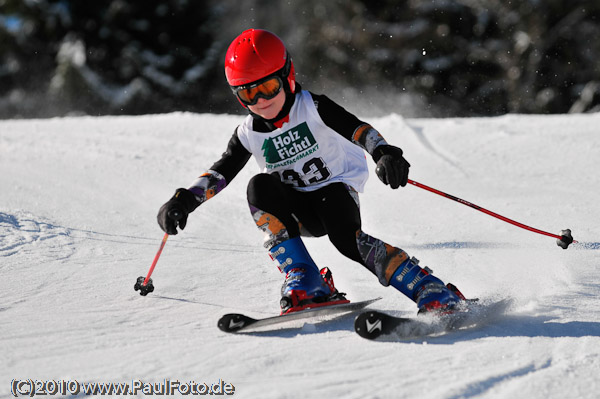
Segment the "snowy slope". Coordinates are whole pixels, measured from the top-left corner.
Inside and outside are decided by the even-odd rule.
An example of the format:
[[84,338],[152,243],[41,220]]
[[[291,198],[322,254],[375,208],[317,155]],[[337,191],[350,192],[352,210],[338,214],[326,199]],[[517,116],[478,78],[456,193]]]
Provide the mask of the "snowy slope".
[[[9,397],[12,379],[75,380],[79,382],[186,381],[213,383],[221,379],[235,386],[235,398],[597,398],[600,391],[600,227],[600,134],[600,114],[561,116],[518,116],[470,119],[403,119],[399,114],[370,120],[390,142],[402,147],[411,165],[411,178],[552,234],[569,227],[580,243],[562,251],[552,239],[513,226],[413,186],[393,191],[372,175],[361,198],[364,230],[402,248],[471,297],[489,298],[512,297],[516,303],[508,317],[481,329],[421,341],[380,343],[365,341],[352,331],[352,316],[324,325],[307,325],[301,331],[246,335],[225,335],[215,327],[221,314],[234,311],[262,317],[278,311],[278,293],[282,277],[261,246],[262,236],[252,222],[245,200],[246,181],[258,170],[252,160],[228,188],[191,215],[185,232],[169,239],[153,275],[156,291],[145,298],[132,291],[136,277],[146,274],[163,236],[155,221],[158,208],[181,186],[186,186],[220,156],[240,116],[176,114],[137,117],[89,117],[0,121],[0,397]],[[392,289],[383,288],[366,270],[337,254],[327,239],[308,239],[307,244],[318,264],[332,268],[337,286],[355,300],[384,296],[374,307],[401,315],[413,315],[416,306]]]

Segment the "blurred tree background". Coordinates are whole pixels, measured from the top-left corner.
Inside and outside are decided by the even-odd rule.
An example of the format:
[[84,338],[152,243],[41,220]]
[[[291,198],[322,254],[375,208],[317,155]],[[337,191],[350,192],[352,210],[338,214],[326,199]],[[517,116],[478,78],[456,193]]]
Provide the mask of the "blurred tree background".
[[311,91],[324,93],[359,115],[382,115],[393,112],[411,117],[478,116],[511,113],[539,113],[598,112],[600,108],[600,0],[291,0],[0,0],[0,118],[25,118],[69,115],[140,114],[179,111],[222,113],[244,113],[225,83],[222,60],[228,45],[243,30],[252,27],[268,29],[279,35],[286,43],[294,60],[298,81]]

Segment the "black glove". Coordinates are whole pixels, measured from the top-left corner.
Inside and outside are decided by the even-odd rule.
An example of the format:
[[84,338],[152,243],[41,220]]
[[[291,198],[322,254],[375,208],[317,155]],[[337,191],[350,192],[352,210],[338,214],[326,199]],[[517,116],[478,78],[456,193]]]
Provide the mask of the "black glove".
[[376,163],[376,173],[380,180],[386,185],[390,185],[392,189],[396,189],[400,186],[406,186],[408,179],[408,174],[410,165],[403,156],[403,152],[400,148],[389,145],[381,145],[376,148],[373,154],[373,158]]
[[187,221],[188,214],[198,207],[200,203],[192,192],[184,188],[179,188],[173,197],[160,208],[157,217],[158,223],[163,231],[171,235],[175,235],[178,233],[177,226],[182,230],[185,228]]

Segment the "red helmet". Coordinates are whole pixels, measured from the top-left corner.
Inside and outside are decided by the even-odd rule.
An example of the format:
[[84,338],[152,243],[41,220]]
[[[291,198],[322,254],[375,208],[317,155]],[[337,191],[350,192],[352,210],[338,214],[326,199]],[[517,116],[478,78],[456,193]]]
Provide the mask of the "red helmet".
[[225,57],[225,72],[228,83],[231,87],[246,85],[264,78],[270,75],[278,74],[283,80],[288,82],[285,89],[294,92],[295,86],[295,76],[293,63],[282,40],[277,36],[269,31],[258,29],[248,29],[241,34],[230,44]]

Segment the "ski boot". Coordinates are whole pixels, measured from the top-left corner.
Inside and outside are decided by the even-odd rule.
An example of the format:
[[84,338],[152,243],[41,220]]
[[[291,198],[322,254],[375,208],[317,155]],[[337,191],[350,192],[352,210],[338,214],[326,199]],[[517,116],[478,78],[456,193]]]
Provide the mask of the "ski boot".
[[349,302],[344,296],[335,289],[330,271],[326,268],[320,271],[308,253],[300,237],[296,237],[283,242],[270,249],[271,258],[278,261],[280,271],[287,274],[282,287],[280,304],[281,308],[281,314],[294,312],[308,308],[312,308],[335,303],[342,303]]
[[462,293],[454,285],[449,283],[445,287],[441,281],[438,283],[434,282],[425,284],[421,287],[421,291],[417,295],[417,305],[419,308],[418,314],[424,314],[430,312],[441,314],[450,314],[456,311],[462,304],[466,303],[466,299]]
[[414,257],[403,262],[394,273],[390,281],[391,285],[416,302],[419,309],[418,314],[422,314],[432,312],[439,314],[448,314],[453,312],[457,307],[466,300],[463,294],[452,284],[445,285],[441,280],[431,274],[432,272],[429,268],[425,267],[424,269],[418,266],[418,260]]

